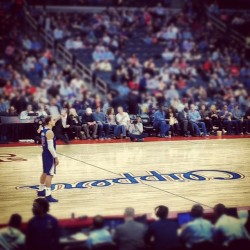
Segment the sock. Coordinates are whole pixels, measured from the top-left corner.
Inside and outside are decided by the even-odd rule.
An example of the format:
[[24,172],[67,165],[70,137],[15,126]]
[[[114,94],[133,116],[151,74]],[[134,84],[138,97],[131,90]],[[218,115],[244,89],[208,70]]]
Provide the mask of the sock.
[[45,184],[40,184],[39,187],[38,191],[43,191],[45,188]]
[[45,190],[45,196],[50,196],[51,194],[51,188],[46,187]]

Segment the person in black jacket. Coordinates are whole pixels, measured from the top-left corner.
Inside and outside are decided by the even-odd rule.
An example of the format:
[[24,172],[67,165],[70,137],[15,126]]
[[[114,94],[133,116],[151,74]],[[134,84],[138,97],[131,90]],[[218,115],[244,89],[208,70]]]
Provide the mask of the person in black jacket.
[[68,114],[67,116],[67,111],[68,110],[64,109],[61,111],[61,115],[60,119],[58,119],[53,130],[57,139],[61,139],[64,143],[68,144],[69,142],[69,138],[68,136],[70,128],[70,122]]
[[145,241],[148,245],[151,244],[151,240],[153,237],[153,248],[151,249],[158,250],[162,250],[169,249],[174,246],[178,245],[177,229],[178,227],[177,222],[170,220],[167,219],[169,210],[166,206],[161,205],[155,208],[155,213],[159,220],[152,222],[149,226],[145,236]]
[[48,215],[49,207],[49,203],[46,199],[42,198],[38,198],[34,201],[32,210],[34,217],[28,222],[26,238],[26,244],[27,250],[59,250],[59,227],[57,219],[49,214]]
[[188,116],[188,110],[189,109],[185,108],[183,110],[178,113],[178,121],[179,123],[184,136],[187,137],[188,137],[188,126],[190,129],[190,131],[193,135],[193,127],[191,122],[189,121]]
[[75,139],[79,138],[81,140],[86,139],[85,133],[82,131],[82,127],[81,123],[80,118],[77,114],[75,109],[73,108],[72,107],[69,111],[69,120],[70,130],[71,134],[75,134]]

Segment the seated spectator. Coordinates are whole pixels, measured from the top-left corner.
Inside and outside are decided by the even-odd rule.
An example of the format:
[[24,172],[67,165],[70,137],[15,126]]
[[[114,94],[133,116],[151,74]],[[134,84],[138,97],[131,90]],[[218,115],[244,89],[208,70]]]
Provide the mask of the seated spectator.
[[243,127],[245,128],[245,132],[246,134],[250,134],[250,108],[249,106],[245,114],[244,118]]
[[166,113],[166,120],[169,122],[170,128],[169,134],[170,133],[170,131],[173,136],[177,135],[177,134],[179,130],[179,126],[178,121],[177,119],[175,110],[171,107],[169,107]]
[[192,133],[193,131],[193,126],[191,122],[189,121],[188,116],[188,109],[186,108],[183,109],[178,112],[178,121],[180,125],[182,133],[183,133],[183,136],[188,137],[188,126],[192,127],[191,128]]
[[87,246],[91,249],[95,246],[100,245],[98,244],[108,243],[112,244],[113,242],[112,237],[110,233],[104,226],[104,219],[102,216],[98,215],[93,218],[93,229],[90,233],[88,238],[86,242]]
[[34,200],[32,211],[34,216],[28,223],[27,227],[26,240],[26,244],[27,250],[59,250],[59,227],[57,219],[49,214],[48,215],[49,208],[49,204],[47,200],[43,198],[38,198]]
[[102,60],[104,61],[99,62],[97,68],[98,70],[103,71],[109,72],[112,71],[112,67],[111,63],[107,60]]
[[72,44],[72,49],[77,50],[77,49],[81,49],[85,48],[85,47],[80,37],[75,38],[77,39],[73,39]]
[[98,135],[100,140],[106,139],[110,139],[109,134],[110,127],[108,123],[106,123],[106,121],[105,116],[103,112],[101,112],[101,108],[100,106],[96,108],[96,110],[93,115],[94,119],[96,122],[98,126]]
[[8,226],[0,229],[0,249],[7,250],[14,250],[23,249],[25,241],[25,235],[20,231],[20,227],[22,222],[22,219],[20,215],[18,214],[12,214],[9,221]]
[[63,27],[58,27],[60,26],[56,27],[55,28],[53,31],[53,36],[55,40],[62,40],[64,36],[64,32],[62,28]]
[[201,117],[201,121],[205,123],[206,129],[207,127],[208,132],[211,132],[212,130],[213,125],[212,122],[211,118],[209,116],[209,112],[210,111],[206,110],[206,105],[202,104],[204,105],[201,105],[201,108],[199,112]]
[[61,112],[61,114],[60,119],[58,119],[55,125],[54,130],[55,135],[57,139],[61,139],[64,143],[68,144],[69,142],[69,138],[68,136],[70,128],[70,120],[68,115],[67,114],[67,110],[65,109],[64,108]]
[[176,89],[176,88],[174,84],[171,84],[170,87],[166,92],[165,96],[166,100],[170,100],[170,101],[174,99],[179,99],[179,93]]
[[144,65],[144,73],[147,73],[151,75],[151,76],[155,76],[156,71],[156,67],[154,62],[153,59],[154,58],[151,58],[145,62]]
[[173,60],[175,55],[174,51],[171,51],[167,48],[165,48],[164,52],[162,54],[163,59],[167,62],[172,62],[172,60]]
[[32,115],[36,113],[32,110],[32,108],[33,110],[32,105],[28,104],[30,105],[27,105],[27,109],[21,112],[20,115],[20,119],[24,120],[25,119],[29,119],[32,117],[29,115]]
[[92,114],[92,109],[88,107],[82,117],[82,122],[83,126],[85,124],[87,125],[85,133],[86,133],[87,139],[90,139],[90,133],[92,130],[92,138],[95,139],[97,138],[97,132],[98,126],[95,120],[94,119],[93,112]]
[[191,215],[193,219],[193,221],[189,222],[182,227],[181,230],[180,235],[180,239],[183,241],[187,248],[195,248],[195,246],[199,244],[199,245],[205,242],[210,242],[211,244],[213,237],[213,227],[211,223],[207,220],[203,218],[203,208],[200,204],[196,204],[192,207],[191,211]]
[[[109,129],[110,128],[108,132],[110,133],[110,130],[113,129],[114,136],[115,138],[119,138],[120,135],[119,132],[121,130],[121,126],[117,125],[116,120],[115,114],[114,112],[114,108],[110,107],[107,109],[106,118],[105,116],[106,120],[106,121],[109,125]],[[108,134],[108,139],[110,136],[110,134]]]
[[226,132],[227,131],[222,128],[222,124],[221,120],[219,116],[219,112],[216,107],[215,105],[211,105],[209,115],[210,118],[212,123],[212,132],[214,132],[219,129],[221,132],[222,130],[225,135]]
[[165,107],[162,105],[160,105],[159,110],[155,112],[153,121],[153,125],[156,129],[160,130],[160,136],[161,138],[165,138],[166,137],[166,133],[169,131],[170,127],[170,125],[166,122],[166,118]]
[[219,114],[220,118],[221,119],[223,124],[226,126],[227,134],[232,134],[232,128],[233,124],[235,126],[236,134],[238,134],[239,130],[238,123],[236,121],[232,120],[232,113],[228,111],[228,108],[226,104],[225,106],[224,104],[223,109]]
[[153,250],[166,250],[171,248],[172,247],[176,246],[176,242],[178,242],[177,237],[177,231],[175,226],[175,222],[173,220],[169,220],[167,219],[169,210],[168,207],[162,205],[155,208],[155,213],[157,217],[159,220],[155,221],[150,224],[145,236],[145,239],[146,243],[150,244],[151,239],[153,236]]
[[67,49],[69,50],[74,49],[74,44],[73,37],[72,39],[71,37],[67,39],[65,43],[66,50]]
[[239,109],[239,105],[237,103],[234,107],[234,108],[232,112],[232,116],[233,122],[234,120],[236,124],[237,122],[237,126],[241,135],[243,135],[243,112]]
[[79,138],[81,140],[86,139],[85,133],[82,131],[82,127],[80,119],[76,112],[77,111],[73,108],[72,107],[69,111],[69,118],[70,132],[75,134],[75,139]]
[[117,110],[119,112],[116,115],[116,120],[121,129],[120,134],[122,133],[123,138],[126,138],[126,132],[128,129],[129,123],[130,125],[130,120],[129,116],[127,112],[124,112],[123,107],[119,106]]
[[214,227],[214,242],[221,246],[229,246],[231,242],[235,240],[242,239],[250,239],[245,227],[244,227],[239,219],[233,217],[226,214],[226,209],[225,205],[221,204],[217,204],[214,208],[214,212],[217,218],[217,220]]
[[4,97],[0,95],[0,115],[6,115],[7,111],[9,107],[9,101],[4,98]]
[[143,249],[145,245],[144,242],[144,238],[146,231],[146,226],[134,220],[135,215],[135,211],[134,208],[129,207],[125,209],[124,217],[125,221],[125,223],[124,224],[117,226],[114,236],[114,240],[117,244],[119,250],[138,250]]
[[3,89],[3,94],[4,92],[5,96],[10,96],[14,91],[14,87],[11,81],[9,79],[8,82],[7,80]]
[[[190,109],[188,113],[188,116],[193,126],[195,131],[196,131],[196,135],[199,136],[203,135],[208,136],[206,127],[204,122],[201,122],[201,117],[198,111],[196,110],[195,109],[195,105],[193,104],[191,104]],[[203,132],[201,132],[200,128],[198,127],[201,126]]]
[[8,110],[7,111],[6,115],[9,116],[18,116],[17,110],[13,107],[15,106],[10,106]]
[[145,137],[147,137],[147,134],[145,133],[143,133],[143,125],[140,116],[137,116],[136,120],[131,121],[130,125],[129,123],[129,129],[128,127],[129,132],[128,136],[129,136],[131,141],[138,142],[143,142]]
[[38,108],[37,114],[39,115],[37,116],[44,116],[44,117],[48,115],[48,114],[45,109],[45,105],[44,104],[40,104]]

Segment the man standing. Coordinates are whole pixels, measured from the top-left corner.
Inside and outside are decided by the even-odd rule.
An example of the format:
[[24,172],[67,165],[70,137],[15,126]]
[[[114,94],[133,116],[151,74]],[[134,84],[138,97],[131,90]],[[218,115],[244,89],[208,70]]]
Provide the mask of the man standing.
[[46,200],[49,202],[58,202],[58,200],[54,199],[51,195],[51,184],[53,176],[56,174],[56,167],[59,163],[59,161],[56,152],[56,139],[52,130],[52,129],[55,125],[55,120],[51,116],[47,116],[45,119],[45,126],[41,133],[41,141],[43,149],[42,155],[43,167],[43,172],[40,178],[40,184],[38,192],[38,196],[45,196]]

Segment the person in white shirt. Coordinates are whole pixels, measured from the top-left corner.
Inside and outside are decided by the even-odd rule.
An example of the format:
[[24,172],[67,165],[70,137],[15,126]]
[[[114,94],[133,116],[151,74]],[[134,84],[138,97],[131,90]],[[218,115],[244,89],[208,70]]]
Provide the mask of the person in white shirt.
[[20,115],[20,119],[22,120],[29,119],[32,117],[28,115],[33,114],[34,114],[34,111],[32,109],[32,105],[28,104],[30,105],[27,105],[27,109],[21,112]]
[[126,138],[126,129],[127,131],[130,123],[130,119],[129,116],[127,112],[124,112],[123,107],[119,106],[117,110],[118,112],[116,116],[117,123],[121,126],[122,134],[123,138]]
[[191,212],[191,217],[194,219],[190,222],[189,222],[183,226],[184,227],[180,229],[180,238],[185,244],[187,248],[193,248],[195,245],[202,244],[205,242],[208,242],[212,244],[213,232],[213,226],[208,220],[204,219],[203,218],[203,208],[200,204],[196,204],[192,207]]
[[213,236],[215,243],[216,243],[223,246],[229,246],[233,241],[241,239],[247,239],[249,240],[250,238],[244,226],[239,219],[233,217],[226,214],[226,209],[225,205],[221,204],[217,204],[214,208],[214,212],[217,218],[217,221],[214,227],[214,236]]
[[84,45],[80,37],[77,37],[77,38],[73,40],[72,45],[73,45],[72,49],[83,49],[84,47]]

